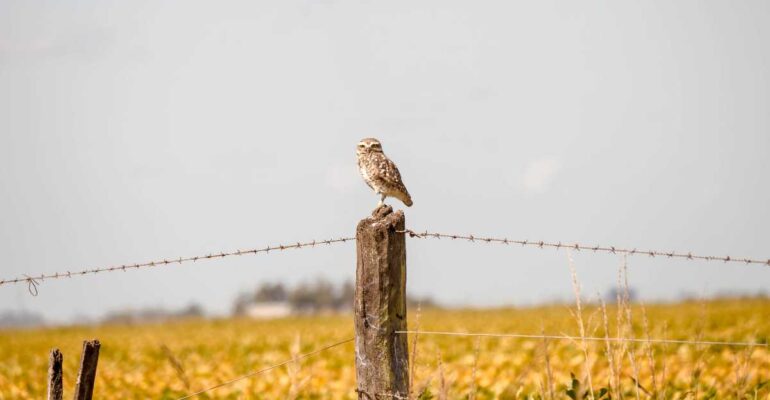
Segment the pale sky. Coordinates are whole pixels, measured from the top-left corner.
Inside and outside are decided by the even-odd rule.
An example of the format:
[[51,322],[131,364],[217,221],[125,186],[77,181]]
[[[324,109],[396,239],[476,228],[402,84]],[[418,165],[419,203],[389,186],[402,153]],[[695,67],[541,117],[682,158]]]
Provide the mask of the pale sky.
[[[734,256],[770,258],[770,1],[523,2],[199,1],[0,1],[0,10],[0,278],[86,268],[350,235],[378,200],[356,173],[355,146],[359,138],[375,136],[398,166],[416,204],[406,211],[409,228],[506,236],[513,239],[568,241]],[[228,312],[236,294],[266,281],[297,282],[319,276],[338,282],[355,277],[354,243],[319,249],[244,257],[150,270],[43,282],[38,297],[28,295],[26,285],[0,286],[0,311],[29,310],[59,322],[81,315],[97,317],[111,310],[152,306],[179,307],[196,301],[212,314]],[[408,293],[433,296],[446,303],[492,306],[529,304],[572,296],[566,253],[562,251],[408,239]],[[755,292],[770,287],[769,267],[631,257],[629,261],[631,284],[646,299],[672,299],[683,293]],[[615,283],[619,256],[575,253],[576,266],[585,294],[605,293]]]

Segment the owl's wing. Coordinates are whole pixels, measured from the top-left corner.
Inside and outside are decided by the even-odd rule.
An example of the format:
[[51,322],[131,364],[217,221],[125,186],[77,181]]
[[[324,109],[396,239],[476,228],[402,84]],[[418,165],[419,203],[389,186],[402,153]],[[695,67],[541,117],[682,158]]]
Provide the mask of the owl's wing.
[[379,178],[381,179],[387,184],[405,193],[409,193],[402,181],[400,173],[395,164],[383,154],[377,161],[379,173],[380,171]]

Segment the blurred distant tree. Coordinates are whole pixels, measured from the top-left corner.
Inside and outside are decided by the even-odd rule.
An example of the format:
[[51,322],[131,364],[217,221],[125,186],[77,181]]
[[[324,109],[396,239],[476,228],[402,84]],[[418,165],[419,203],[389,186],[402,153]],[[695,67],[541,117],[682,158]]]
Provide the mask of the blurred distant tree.
[[101,319],[101,323],[112,324],[129,324],[149,322],[160,322],[177,319],[186,318],[195,318],[204,316],[204,310],[200,305],[193,303],[180,310],[169,310],[159,307],[153,307],[135,310],[126,310],[114,311],[107,314]]
[[172,313],[176,317],[181,318],[185,318],[200,317],[204,316],[204,310],[199,304],[193,303],[176,313]]
[[254,302],[280,302],[287,301],[288,297],[287,291],[282,283],[270,284],[272,283],[263,283],[257,290],[254,296]]
[[324,310],[332,310],[335,302],[335,288],[331,283],[323,279],[319,279],[312,283],[303,283],[290,292],[289,297],[289,301],[295,310],[304,313],[312,313]]
[[[617,288],[611,288],[607,293],[605,297],[605,301],[609,304],[615,303],[619,296],[621,300],[626,294],[625,289],[620,290]],[[632,288],[629,288],[627,293],[628,299],[631,302],[636,301],[637,297],[636,291]]]
[[20,327],[29,327],[42,326],[45,322],[43,318],[40,314],[32,313],[24,311],[17,312],[7,311],[0,314],[0,328],[11,327],[19,328]]
[[253,303],[252,298],[253,300],[253,294],[245,293],[240,293],[236,298],[233,304],[233,309],[232,313],[237,316],[244,315],[246,312],[248,306]]
[[354,297],[355,291],[355,287],[352,281],[346,280],[340,287],[334,303],[334,308],[338,310],[351,310],[353,306]]
[[[337,286],[324,278],[319,278],[311,282],[303,282],[293,288],[288,288],[281,283],[261,283],[253,293],[243,293],[237,296],[234,302],[233,311],[234,315],[244,315],[250,306],[257,303],[274,302],[288,302],[295,313],[312,314],[322,312],[343,312],[352,310],[355,291],[355,285],[350,279]],[[409,301],[409,307],[413,307],[419,302],[423,308],[436,307],[435,301],[428,297],[416,297]]]

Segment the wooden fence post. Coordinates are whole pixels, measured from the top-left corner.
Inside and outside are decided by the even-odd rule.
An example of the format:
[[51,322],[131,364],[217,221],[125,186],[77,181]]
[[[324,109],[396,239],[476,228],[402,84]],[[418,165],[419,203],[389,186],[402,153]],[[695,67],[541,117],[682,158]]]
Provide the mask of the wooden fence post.
[[99,354],[100,344],[99,340],[88,340],[83,342],[83,349],[80,367],[75,388],[74,400],[91,400],[93,392]]
[[51,349],[49,360],[48,379],[48,387],[47,400],[63,400],[63,387],[62,364],[63,358],[62,354],[58,348]]
[[357,392],[359,400],[396,399],[407,399],[409,394],[409,379],[407,335],[394,332],[407,329],[406,312],[406,250],[404,233],[396,233],[405,229],[405,218],[402,211],[393,212],[391,206],[383,206],[376,209],[370,217],[359,221],[356,232],[357,264],[354,309]]

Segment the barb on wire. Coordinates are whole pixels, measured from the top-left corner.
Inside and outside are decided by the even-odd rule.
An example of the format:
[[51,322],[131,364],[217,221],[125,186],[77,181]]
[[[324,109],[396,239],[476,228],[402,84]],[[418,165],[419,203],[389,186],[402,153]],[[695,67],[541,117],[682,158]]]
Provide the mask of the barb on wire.
[[338,239],[314,240],[310,242],[297,242],[296,244],[271,246],[246,250],[238,250],[226,252],[210,253],[203,255],[157,260],[140,263],[126,264],[75,271],[58,272],[50,274],[42,274],[35,276],[24,275],[20,277],[12,279],[0,279],[0,286],[26,282],[28,285],[28,290],[33,296],[37,296],[38,292],[38,286],[44,279],[54,279],[69,278],[102,272],[126,271],[132,269],[136,269],[148,267],[153,267],[166,266],[170,264],[181,264],[187,262],[194,262],[211,259],[262,253],[268,253],[271,251],[280,250],[297,249],[307,247],[314,247],[319,244],[325,244],[330,245],[334,243],[342,243],[355,240],[355,237],[343,237]]
[[647,255],[651,257],[661,256],[669,258],[678,258],[690,260],[717,261],[750,264],[762,264],[770,266],[770,258],[766,260],[747,258],[740,258],[728,256],[715,256],[697,255],[690,252],[685,253],[673,251],[647,250],[641,250],[599,245],[593,246],[585,245],[578,243],[548,242],[542,241],[516,240],[505,238],[482,237],[474,235],[469,235],[438,233],[425,231],[421,233],[408,229],[398,231],[396,232],[408,234],[411,238],[437,238],[435,239],[447,238],[455,240],[459,239],[477,243],[481,242],[507,244],[518,244],[522,246],[531,246],[541,248],[553,248],[557,249],[568,248],[579,251],[586,250],[616,254],[635,255],[633,254]]
[[269,371],[287,364],[316,355],[326,350],[351,342],[356,338],[351,338],[346,339],[323,347],[322,347],[307,353],[302,354],[282,362],[250,373],[215,385],[187,395],[179,398],[176,400],[185,400],[202,394],[234,383]]
[[697,340],[693,341],[689,340],[663,339],[647,339],[615,337],[586,337],[562,335],[530,334],[500,333],[483,333],[461,332],[439,331],[418,331],[407,330],[403,331],[394,331],[398,334],[440,335],[449,336],[484,337],[516,338],[531,339],[566,340],[577,341],[575,340],[598,341],[625,342],[667,344],[681,344],[704,345],[716,346],[717,345],[747,347],[768,347],[768,343],[741,342]]

